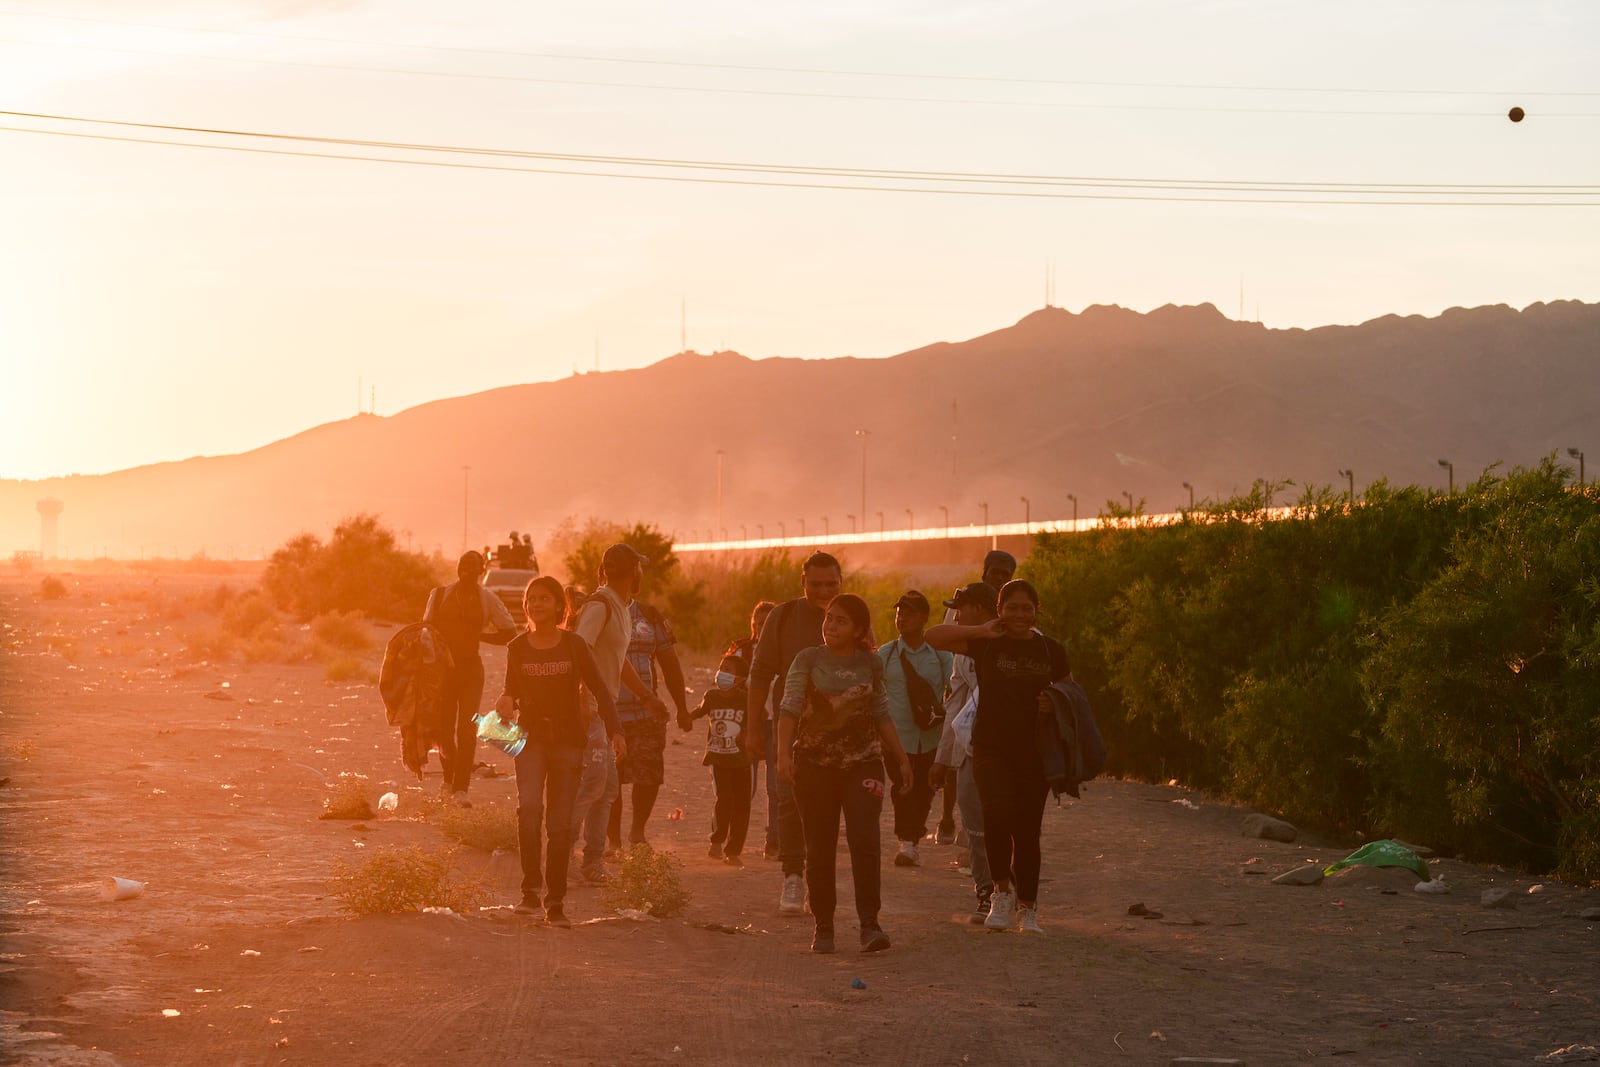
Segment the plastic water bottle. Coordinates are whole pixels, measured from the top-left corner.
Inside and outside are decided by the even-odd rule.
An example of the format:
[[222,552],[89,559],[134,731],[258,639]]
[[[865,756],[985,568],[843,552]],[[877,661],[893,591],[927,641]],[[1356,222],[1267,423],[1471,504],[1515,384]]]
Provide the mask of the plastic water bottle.
[[477,735],[479,740],[495,745],[514,758],[519,755],[525,746],[527,739],[526,731],[517,723],[503,721],[495,710],[491,710],[474,717],[477,727]]

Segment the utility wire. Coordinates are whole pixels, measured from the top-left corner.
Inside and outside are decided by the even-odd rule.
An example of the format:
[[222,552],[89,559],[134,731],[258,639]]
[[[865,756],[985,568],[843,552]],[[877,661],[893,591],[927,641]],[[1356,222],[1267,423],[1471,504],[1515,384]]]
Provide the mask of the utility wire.
[[721,63],[600,55],[566,52],[540,52],[481,47],[370,41],[333,37],[276,33],[261,31],[132,22],[73,15],[0,9],[0,15],[236,37],[249,37],[369,48],[374,47],[532,59],[760,73],[772,73],[889,79],[1080,87],[1285,93],[1511,97],[1597,97],[1600,91],[1476,90],[1367,87],[1323,87],[1081,80],[989,75],[883,71],[862,69]]
[[165,132],[412,152],[471,155],[622,166],[905,181],[936,181],[981,184],[1075,186],[1192,191],[1275,192],[1349,194],[1362,193],[1402,195],[1508,195],[1523,196],[1600,194],[1600,184],[1375,183],[1228,179],[1191,179],[948,171],[758,163],[569,153],[306,135],[130,121],[61,114],[0,110],[0,116],[57,122],[122,127]]
[[222,144],[7,126],[0,126],[0,131],[109,142],[143,144],[292,157],[342,160],[440,168],[714,185],[1004,198],[1114,201],[1187,202],[1264,205],[1383,206],[1487,206],[1600,207],[1600,199],[1567,201],[1377,199],[1365,196],[1342,199],[1314,199],[1306,197],[1270,197],[1197,195],[1134,195],[1130,193],[1039,191],[998,188],[958,188],[789,181],[532,167],[426,159],[400,159],[389,157]]

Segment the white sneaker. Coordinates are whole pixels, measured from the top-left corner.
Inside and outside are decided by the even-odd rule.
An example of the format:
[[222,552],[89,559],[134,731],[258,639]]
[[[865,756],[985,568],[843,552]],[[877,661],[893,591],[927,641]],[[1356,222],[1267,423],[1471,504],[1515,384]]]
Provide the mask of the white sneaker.
[[996,891],[993,895],[988,917],[984,924],[987,929],[1006,930],[1012,928],[1017,899],[1015,891]]
[[1037,908],[1023,905],[1018,910],[1020,930],[1024,933],[1042,934],[1044,932],[1037,918]]
[[898,852],[894,860],[895,866],[911,867],[920,865],[920,854],[916,843],[902,840],[898,844]]
[[804,881],[801,875],[785,875],[779,906],[779,913],[787,915],[799,915],[804,913]]

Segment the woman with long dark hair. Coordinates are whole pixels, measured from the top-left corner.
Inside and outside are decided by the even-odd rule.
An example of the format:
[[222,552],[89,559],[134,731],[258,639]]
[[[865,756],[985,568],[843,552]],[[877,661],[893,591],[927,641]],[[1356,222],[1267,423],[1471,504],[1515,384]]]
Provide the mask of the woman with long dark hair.
[[910,766],[888,712],[882,663],[874,651],[870,611],[859,595],[843,594],[833,599],[822,621],[823,644],[799,651],[788,672],[779,708],[777,770],[780,780],[793,785],[806,841],[806,878],[815,925],[813,952],[835,952],[836,854],[841,814],[849,848],[862,951],[874,952],[891,946],[877,919],[880,908],[880,817],[885,790],[884,753],[896,761],[901,782],[910,783]]
[[[521,902],[514,909],[518,914],[544,918],[551,926],[571,926],[563,911],[573,831],[573,817],[587,727],[580,685],[595,695],[599,714],[619,759],[625,747],[612,696],[601,680],[593,655],[584,639],[560,627],[566,616],[565,590],[555,578],[543,575],[529,582],[522,601],[529,628],[508,645],[505,690],[495,706],[502,718],[520,723],[527,733],[526,745],[515,758],[518,799],[519,848],[523,873]],[[546,869],[541,873],[541,836],[546,847]],[[549,876],[547,889],[541,874]]]
[[1035,630],[1039,604],[1038,592],[1026,580],[1011,580],[998,591],[998,617],[977,625],[944,624],[928,629],[925,637],[934,647],[973,657],[978,681],[978,698],[972,733],[973,769],[983,814],[984,843],[995,889],[985,927],[1004,930],[1017,923],[1024,932],[1042,932],[1036,915],[1041,863],[1040,835],[1048,788],[1037,740],[1039,715],[1053,713],[1045,688],[1071,674],[1065,649],[1058,641]]

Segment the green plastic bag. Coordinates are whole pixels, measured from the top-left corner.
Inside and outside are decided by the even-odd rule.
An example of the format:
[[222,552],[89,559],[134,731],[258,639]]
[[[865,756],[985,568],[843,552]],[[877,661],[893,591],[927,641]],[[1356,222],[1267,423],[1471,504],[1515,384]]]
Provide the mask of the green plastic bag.
[[1324,869],[1324,875],[1330,875],[1340,869],[1357,865],[1376,867],[1401,867],[1411,871],[1424,881],[1431,881],[1431,873],[1425,861],[1412,850],[1392,840],[1382,839],[1368,843],[1345,858],[1330,865]]

